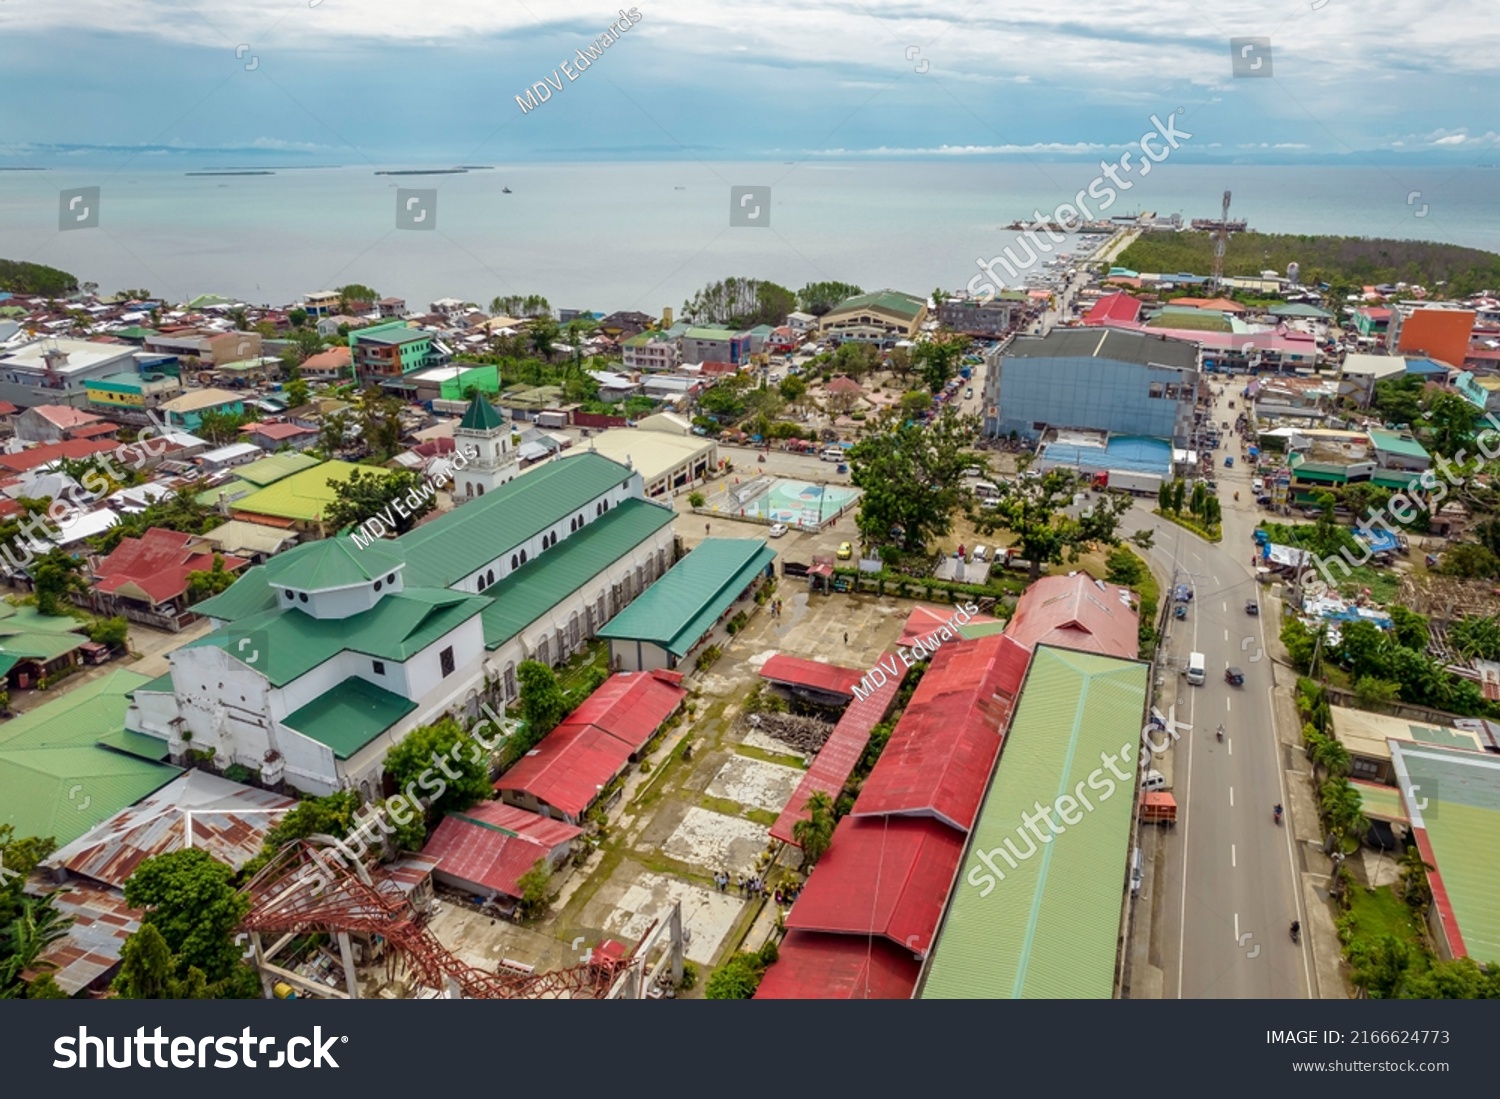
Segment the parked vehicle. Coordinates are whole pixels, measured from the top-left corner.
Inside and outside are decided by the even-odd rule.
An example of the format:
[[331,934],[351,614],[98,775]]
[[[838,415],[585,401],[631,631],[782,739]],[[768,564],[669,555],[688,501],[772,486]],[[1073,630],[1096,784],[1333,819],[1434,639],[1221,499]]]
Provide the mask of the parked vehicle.
[[851,542],[845,541],[839,544],[836,554],[837,559],[842,560],[848,560],[852,558],[853,549]]
[[784,536],[788,530],[787,524],[778,522],[771,525],[768,531],[769,538],[778,538]]
[[973,550],[972,561],[982,563],[987,560],[988,548],[984,545],[976,545]]
[[1167,784],[1165,778],[1159,771],[1152,769],[1147,772],[1142,784],[1144,789],[1148,792],[1162,791],[1166,789]]
[[1173,796],[1163,790],[1148,790],[1142,797],[1140,820],[1142,824],[1154,824],[1158,826],[1170,828],[1176,825],[1178,807]]
[[1245,607],[1245,612],[1251,616],[1259,616],[1259,610],[1258,603],[1255,599],[1246,600]]
[[1206,660],[1203,653],[1198,652],[1191,652],[1189,657],[1186,675],[1189,685],[1203,685],[1206,680]]

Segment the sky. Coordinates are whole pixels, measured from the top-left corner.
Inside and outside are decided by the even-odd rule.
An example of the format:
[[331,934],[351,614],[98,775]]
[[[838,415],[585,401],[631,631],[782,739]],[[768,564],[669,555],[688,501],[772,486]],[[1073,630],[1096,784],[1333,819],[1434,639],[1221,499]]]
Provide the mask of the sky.
[[[218,166],[324,164],[411,166],[577,161],[1090,158],[1137,141],[1152,115],[1179,112],[1179,126],[1195,135],[1181,159],[1269,163],[1500,164],[1500,120],[1493,105],[1493,64],[1500,51],[1500,22],[1470,0],[1238,0],[1232,5],[1141,0],[1078,0],[1062,6],[904,0],[644,0],[628,24],[617,6],[561,0],[0,0],[0,166],[56,166],[60,161],[193,160]],[[625,29],[584,69],[577,60],[613,23]],[[516,100],[534,86],[538,105],[524,112]]]

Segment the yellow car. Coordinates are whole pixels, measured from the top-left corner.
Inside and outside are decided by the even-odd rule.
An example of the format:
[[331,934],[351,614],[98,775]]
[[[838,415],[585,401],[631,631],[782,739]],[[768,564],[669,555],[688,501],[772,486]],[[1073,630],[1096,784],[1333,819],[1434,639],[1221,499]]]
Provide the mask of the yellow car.
[[853,550],[851,542],[845,541],[840,544],[837,550],[836,555],[837,559],[842,560],[847,560],[851,558]]

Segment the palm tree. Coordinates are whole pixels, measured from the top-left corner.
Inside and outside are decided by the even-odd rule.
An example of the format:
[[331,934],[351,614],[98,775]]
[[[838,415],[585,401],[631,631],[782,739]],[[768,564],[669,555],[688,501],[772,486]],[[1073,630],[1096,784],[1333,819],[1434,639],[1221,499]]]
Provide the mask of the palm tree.
[[1332,736],[1320,735],[1312,753],[1312,761],[1314,765],[1315,781],[1319,767],[1332,780],[1344,779],[1350,772],[1351,760],[1347,749]]
[[1420,849],[1413,843],[1405,851],[1398,861],[1404,899],[1415,907],[1424,910],[1431,900],[1431,893],[1426,874],[1436,869],[1423,859]]
[[809,798],[806,806],[809,816],[796,822],[793,827],[793,836],[802,849],[807,867],[815,864],[828,847],[835,827],[833,802],[827,793],[817,790]]
[[1353,837],[1357,846],[1358,840],[1369,830],[1369,822],[1362,812],[1362,802],[1358,791],[1345,780],[1332,780],[1323,784],[1322,791],[1323,810],[1330,834],[1337,838],[1339,850],[1348,850],[1347,841]]
[[54,909],[52,895],[38,898],[23,894],[19,899],[19,911],[9,926],[0,932],[0,953],[6,955],[4,963],[0,963],[0,996],[17,983],[22,972],[31,967],[45,948],[65,935],[73,919]]

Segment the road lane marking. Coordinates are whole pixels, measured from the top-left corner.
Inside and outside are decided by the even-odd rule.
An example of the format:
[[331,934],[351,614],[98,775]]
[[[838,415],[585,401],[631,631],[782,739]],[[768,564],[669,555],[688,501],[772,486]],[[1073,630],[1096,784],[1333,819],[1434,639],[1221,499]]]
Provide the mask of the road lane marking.
[[1229,787],[1229,802],[1231,807],[1235,806],[1234,805],[1234,791],[1232,786]]
[[1231,860],[1232,868],[1237,867],[1236,846],[1231,843]]
[[1232,699],[1226,697],[1226,712],[1232,712]]
[[1237,911],[1234,915],[1234,931],[1236,944],[1240,943],[1238,916]]
[[1229,632],[1226,628],[1225,633],[1225,641],[1228,642],[1230,638],[1229,637]]

